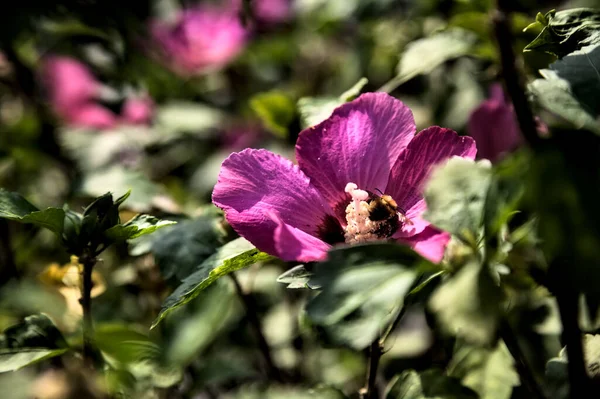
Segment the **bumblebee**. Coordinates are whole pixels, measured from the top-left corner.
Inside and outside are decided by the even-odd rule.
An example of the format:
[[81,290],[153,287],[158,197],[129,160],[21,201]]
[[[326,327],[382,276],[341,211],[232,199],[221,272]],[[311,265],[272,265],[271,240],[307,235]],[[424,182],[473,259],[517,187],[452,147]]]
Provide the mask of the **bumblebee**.
[[377,190],[381,195],[368,191],[369,197],[368,201],[369,207],[369,217],[371,221],[378,222],[382,222],[375,233],[382,237],[389,237],[395,233],[400,226],[400,223],[413,224],[405,215],[406,211],[399,207],[395,200],[389,195],[383,193],[379,190]]

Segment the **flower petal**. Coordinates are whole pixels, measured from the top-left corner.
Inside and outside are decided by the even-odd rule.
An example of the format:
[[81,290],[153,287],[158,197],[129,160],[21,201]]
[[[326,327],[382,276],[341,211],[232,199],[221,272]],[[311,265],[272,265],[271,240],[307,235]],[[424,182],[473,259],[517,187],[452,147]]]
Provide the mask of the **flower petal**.
[[407,244],[423,257],[435,263],[439,263],[443,258],[447,244],[450,239],[450,234],[429,226],[420,233],[411,237],[399,239],[399,241]]
[[278,215],[274,214],[270,216],[277,225],[274,236],[275,246],[277,252],[276,256],[285,261],[294,261],[307,262],[323,260],[327,257],[327,251],[331,246],[318,238],[304,232],[283,222]]
[[385,192],[393,197],[399,207],[403,209],[408,217],[416,219],[413,226],[403,225],[404,236],[416,234],[422,231],[429,224],[418,217],[425,211],[425,205],[422,193],[424,184],[433,166],[453,156],[459,156],[474,159],[476,152],[475,142],[472,138],[464,136],[458,136],[456,132],[449,129],[434,126],[423,130],[417,134],[400,156],[397,162],[392,169],[387,187]]
[[367,190],[383,189],[386,185],[390,170],[401,152],[414,136],[416,129],[414,119],[411,110],[401,102],[385,93],[366,93],[356,99],[337,108],[328,119],[313,127],[306,129],[300,133],[296,146],[296,156],[299,166],[311,180],[312,184],[319,190],[341,219],[344,220],[344,211],[349,199],[344,189],[348,182],[356,183],[360,189]]
[[[234,230],[254,244],[260,250],[277,256],[281,255],[276,243],[276,237],[285,237],[297,230],[315,236],[319,235],[319,230],[332,212],[329,206],[302,171],[289,160],[265,150],[248,149],[241,152],[231,154],[223,163],[212,197],[213,203],[225,211],[226,218]],[[305,243],[309,240],[302,236],[299,240]],[[276,214],[277,222],[272,219]],[[290,226],[284,228],[280,225]],[[281,230],[277,234],[276,229]]]

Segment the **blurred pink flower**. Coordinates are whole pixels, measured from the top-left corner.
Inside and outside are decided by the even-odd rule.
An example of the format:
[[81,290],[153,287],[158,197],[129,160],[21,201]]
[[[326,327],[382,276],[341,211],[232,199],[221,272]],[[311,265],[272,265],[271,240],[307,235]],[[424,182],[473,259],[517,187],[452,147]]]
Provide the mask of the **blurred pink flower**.
[[132,124],[149,124],[152,114],[152,101],[148,98],[127,98],[123,107],[123,114],[121,118],[108,108],[98,103],[103,85],[94,76],[87,66],[73,57],[52,55],[44,59],[41,66],[41,80],[47,91],[48,99],[53,110],[64,123],[73,127],[88,128],[103,130],[113,128],[121,121]]
[[152,121],[154,110],[154,103],[150,97],[144,96],[139,97],[131,97],[126,99],[121,111],[121,119],[123,123],[138,125],[147,125]]
[[[417,133],[412,111],[401,102],[385,93],[366,93],[336,109],[328,119],[300,133],[296,146],[297,166],[287,159],[266,150],[247,149],[230,155],[223,163],[212,197],[213,203],[224,211],[227,220],[234,230],[251,242],[259,249],[288,261],[311,261],[325,259],[328,248],[337,244],[349,244],[379,240],[394,240],[408,245],[431,261],[439,262],[442,258],[450,235],[431,226],[422,216],[427,207],[421,192],[433,166],[453,156],[475,158],[476,148],[472,138],[458,136],[454,131],[434,126]],[[388,194],[381,197],[376,193],[380,190]]]
[[511,103],[507,101],[501,84],[496,83],[490,86],[490,97],[482,102],[471,114],[468,123],[468,132],[475,140],[477,144],[479,158],[486,158],[493,162],[497,162],[507,154],[516,149],[523,141],[515,114]]
[[233,60],[245,47],[247,36],[247,32],[242,25],[238,13],[231,7],[222,7],[199,6],[182,10],[176,18],[175,23],[168,23],[160,21],[153,21],[150,25],[150,31],[154,42],[158,47],[162,61],[175,72],[183,76],[187,76],[204,73],[209,70],[221,68]]

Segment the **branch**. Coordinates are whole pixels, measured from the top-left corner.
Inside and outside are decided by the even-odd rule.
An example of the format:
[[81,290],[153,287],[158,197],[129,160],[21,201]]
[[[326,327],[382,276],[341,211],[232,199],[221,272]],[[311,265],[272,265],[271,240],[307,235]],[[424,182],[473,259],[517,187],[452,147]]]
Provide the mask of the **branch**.
[[254,330],[258,341],[258,345],[266,364],[269,377],[274,380],[279,382],[283,382],[282,374],[278,367],[275,364],[272,357],[270,348],[263,333],[261,323],[258,317],[254,298],[249,294],[244,292],[237,278],[234,273],[230,273],[229,275],[233,282],[238,296],[241,300],[246,310],[246,314],[248,321]]
[[82,295],[80,301],[83,312],[83,353],[84,361],[89,365],[93,365],[94,361],[94,351],[93,338],[94,334],[91,304],[92,276],[93,269],[97,260],[95,256],[85,254],[81,256],[80,261],[83,265],[82,274]]
[[526,358],[519,345],[519,343],[508,321],[504,320],[501,325],[500,332],[501,337],[515,361],[515,365],[521,380],[523,384],[530,393],[532,399],[548,399],[544,391],[538,382],[527,362]]
[[512,2],[505,0],[497,0],[497,8],[492,16],[495,36],[500,54],[502,73],[507,91],[512,102],[522,134],[531,147],[539,147],[541,140],[538,134],[535,120],[527,99],[522,81],[521,75],[517,67],[515,55],[512,47],[514,40],[509,26],[510,12],[507,5]]
[[379,362],[383,352],[383,348],[379,337],[372,342],[370,347],[369,356],[369,364],[367,370],[367,378],[366,385],[360,391],[360,395],[361,399],[376,399],[378,396],[376,384]]

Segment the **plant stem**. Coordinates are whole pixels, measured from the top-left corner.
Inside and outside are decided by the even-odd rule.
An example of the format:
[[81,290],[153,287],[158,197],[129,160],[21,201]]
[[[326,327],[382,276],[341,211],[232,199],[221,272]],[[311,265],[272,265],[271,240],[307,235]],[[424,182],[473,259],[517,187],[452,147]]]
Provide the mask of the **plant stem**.
[[91,307],[92,274],[92,272],[97,260],[95,256],[87,255],[83,255],[80,259],[80,261],[83,265],[82,274],[82,295],[80,301],[83,312],[83,356],[86,363],[91,366],[94,362],[94,356],[93,337],[94,333],[93,328],[93,321]]
[[562,327],[562,340],[566,348],[568,360],[568,368],[570,391],[570,398],[582,399],[588,397],[591,391],[587,373],[582,341],[582,337],[578,322],[579,308],[578,297],[575,292],[564,288],[558,288],[555,293],[558,303]]
[[261,322],[258,316],[255,301],[251,294],[244,292],[237,278],[234,273],[230,273],[229,275],[233,282],[238,296],[241,300],[246,310],[246,316],[255,333],[258,343],[259,349],[263,356],[266,365],[269,378],[279,382],[283,382],[282,374],[278,367],[275,364],[272,357],[270,348],[262,330]]
[[532,396],[530,397],[533,399],[546,399],[547,397],[544,391],[538,382],[535,376],[527,363],[526,358],[519,345],[519,343],[508,321],[504,320],[501,325],[500,330],[501,337],[515,361],[516,368],[522,382]]
[[515,55],[512,47],[514,42],[509,24],[510,16],[509,5],[513,2],[506,0],[497,0],[493,18],[494,31],[501,59],[502,74],[508,94],[512,102],[522,134],[531,147],[538,147],[541,140],[538,134],[535,120],[527,99],[521,77],[517,67]]
[[383,349],[379,337],[372,342],[370,347],[369,356],[369,362],[367,370],[366,385],[360,390],[361,399],[376,399],[378,395],[376,383],[379,364],[380,359],[383,353]]

